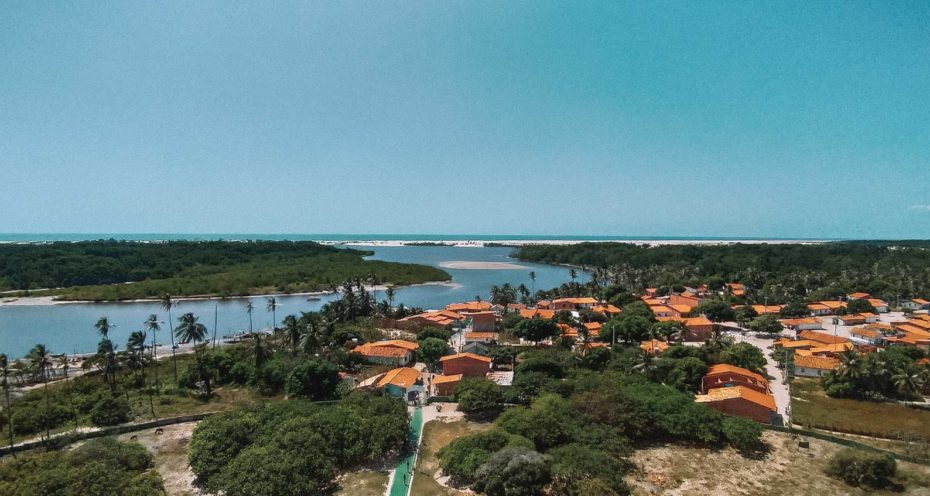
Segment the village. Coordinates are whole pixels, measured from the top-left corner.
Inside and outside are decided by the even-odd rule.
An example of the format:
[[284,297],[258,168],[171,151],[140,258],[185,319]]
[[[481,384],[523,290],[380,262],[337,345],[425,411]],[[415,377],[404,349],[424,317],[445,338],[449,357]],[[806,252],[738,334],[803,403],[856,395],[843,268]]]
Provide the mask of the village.
[[[711,364],[707,370],[693,399],[725,414],[743,417],[765,424],[790,425],[791,401],[789,386],[792,378],[821,378],[842,366],[845,355],[879,353],[890,347],[909,347],[930,352],[930,300],[916,299],[899,302],[897,311],[890,311],[889,303],[862,292],[851,293],[837,300],[808,302],[804,316],[781,318],[785,305],[731,304],[732,312],[752,315],[752,321],[769,321],[768,332],[753,332],[751,322],[715,321],[699,311],[703,302],[741,299],[746,289],[740,283],[728,283],[717,291],[703,286],[659,295],[656,288],[649,288],[637,298],[651,313],[655,322],[666,322],[680,331],[667,336],[651,335],[635,343],[645,355],[657,357],[675,344],[696,347],[722,337],[757,347],[766,355],[765,370],[753,370],[726,363]],[[491,359],[492,347],[541,347],[568,346],[576,353],[622,345],[615,331],[605,334],[610,321],[624,312],[621,308],[592,297],[569,297],[538,301],[534,305],[511,303],[504,305],[478,300],[453,304],[396,320],[381,321],[394,338],[362,344],[352,350],[370,363],[395,367],[358,384],[360,388],[383,389],[386,394],[403,398],[413,404],[451,402],[459,382],[469,378],[483,378],[505,387],[513,382],[515,359],[501,364]],[[448,351],[432,368],[417,360],[417,332],[428,328],[449,330]],[[505,330],[504,320],[537,319],[556,322],[557,333],[537,342],[515,337]],[[930,367],[930,358],[916,360],[917,366]]]

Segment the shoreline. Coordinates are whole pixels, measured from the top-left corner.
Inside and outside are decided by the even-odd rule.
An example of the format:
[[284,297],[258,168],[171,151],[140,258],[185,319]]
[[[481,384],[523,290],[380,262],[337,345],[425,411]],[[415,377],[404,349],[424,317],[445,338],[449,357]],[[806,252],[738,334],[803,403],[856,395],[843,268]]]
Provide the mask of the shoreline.
[[[12,297],[0,300],[0,307],[69,305],[73,304],[77,305],[98,304],[123,304],[158,303],[160,298],[151,298],[124,300],[108,300],[104,301],[84,300],[56,300],[54,296],[27,296],[23,297]],[[241,300],[272,297],[313,296],[324,297],[338,293],[330,291],[317,291],[313,292],[287,293],[266,293],[238,296],[193,296],[173,297],[172,300],[176,302],[191,301],[208,301]],[[401,288],[438,285],[448,285],[454,287],[461,287],[456,283],[448,279],[448,281],[432,281],[407,285],[366,285],[362,286],[369,292],[380,291],[385,291],[388,287]]]
[[676,245],[720,245],[743,244],[821,244],[830,242],[835,240],[823,239],[816,240],[808,239],[651,239],[647,238],[637,239],[527,239],[493,240],[477,238],[470,240],[337,240],[317,241],[318,243],[331,246],[384,247],[402,247],[407,246],[472,248],[495,247],[512,247],[546,245],[564,246],[585,243],[617,243],[655,246]]

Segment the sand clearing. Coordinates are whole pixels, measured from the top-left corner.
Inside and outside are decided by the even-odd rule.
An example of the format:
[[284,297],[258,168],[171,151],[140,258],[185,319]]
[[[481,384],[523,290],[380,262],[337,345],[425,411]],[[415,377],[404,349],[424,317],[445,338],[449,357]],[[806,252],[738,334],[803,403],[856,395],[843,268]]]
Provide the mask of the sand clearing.
[[439,263],[439,266],[444,268],[453,269],[478,270],[515,270],[526,269],[528,267],[512,263],[500,262],[464,261],[446,261]]

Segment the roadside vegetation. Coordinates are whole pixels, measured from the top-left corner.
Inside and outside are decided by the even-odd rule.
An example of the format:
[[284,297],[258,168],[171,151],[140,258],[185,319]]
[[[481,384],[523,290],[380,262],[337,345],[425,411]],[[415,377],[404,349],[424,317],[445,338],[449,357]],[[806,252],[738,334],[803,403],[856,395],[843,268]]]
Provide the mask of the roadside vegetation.
[[0,291],[53,295],[65,300],[106,301],[159,298],[166,294],[178,296],[239,296],[259,294],[308,292],[333,290],[345,280],[357,280],[372,284],[402,285],[447,280],[451,277],[440,269],[424,265],[362,260],[369,252],[325,246],[313,242],[259,241],[240,242],[224,241],[197,242],[179,241],[152,243],[101,240],[72,243],[24,244],[0,244]]

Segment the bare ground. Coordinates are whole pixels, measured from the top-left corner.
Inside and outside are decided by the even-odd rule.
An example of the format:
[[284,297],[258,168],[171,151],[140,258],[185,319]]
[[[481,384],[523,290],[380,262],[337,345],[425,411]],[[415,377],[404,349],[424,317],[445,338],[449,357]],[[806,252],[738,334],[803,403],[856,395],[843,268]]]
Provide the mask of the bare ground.
[[[771,450],[761,459],[748,459],[731,449],[716,451],[703,448],[670,445],[637,450],[632,459],[636,467],[627,478],[636,495],[682,495],[723,496],[738,495],[755,496],[796,495],[923,494],[930,495],[930,468],[899,461],[897,482],[900,486],[897,491],[877,491],[869,493],[826,476],[823,471],[831,455],[843,448],[839,445],[809,438],[797,438],[783,433],[766,432],[762,435]],[[810,445],[807,449],[799,448],[799,440],[809,441]]]
[[195,477],[189,467],[188,454],[188,448],[196,422],[164,426],[162,435],[155,434],[155,429],[151,429],[119,436],[121,441],[128,441],[135,435],[135,440],[147,448],[153,455],[156,470],[162,475],[167,494],[174,496],[191,496],[204,494],[192,484]]

